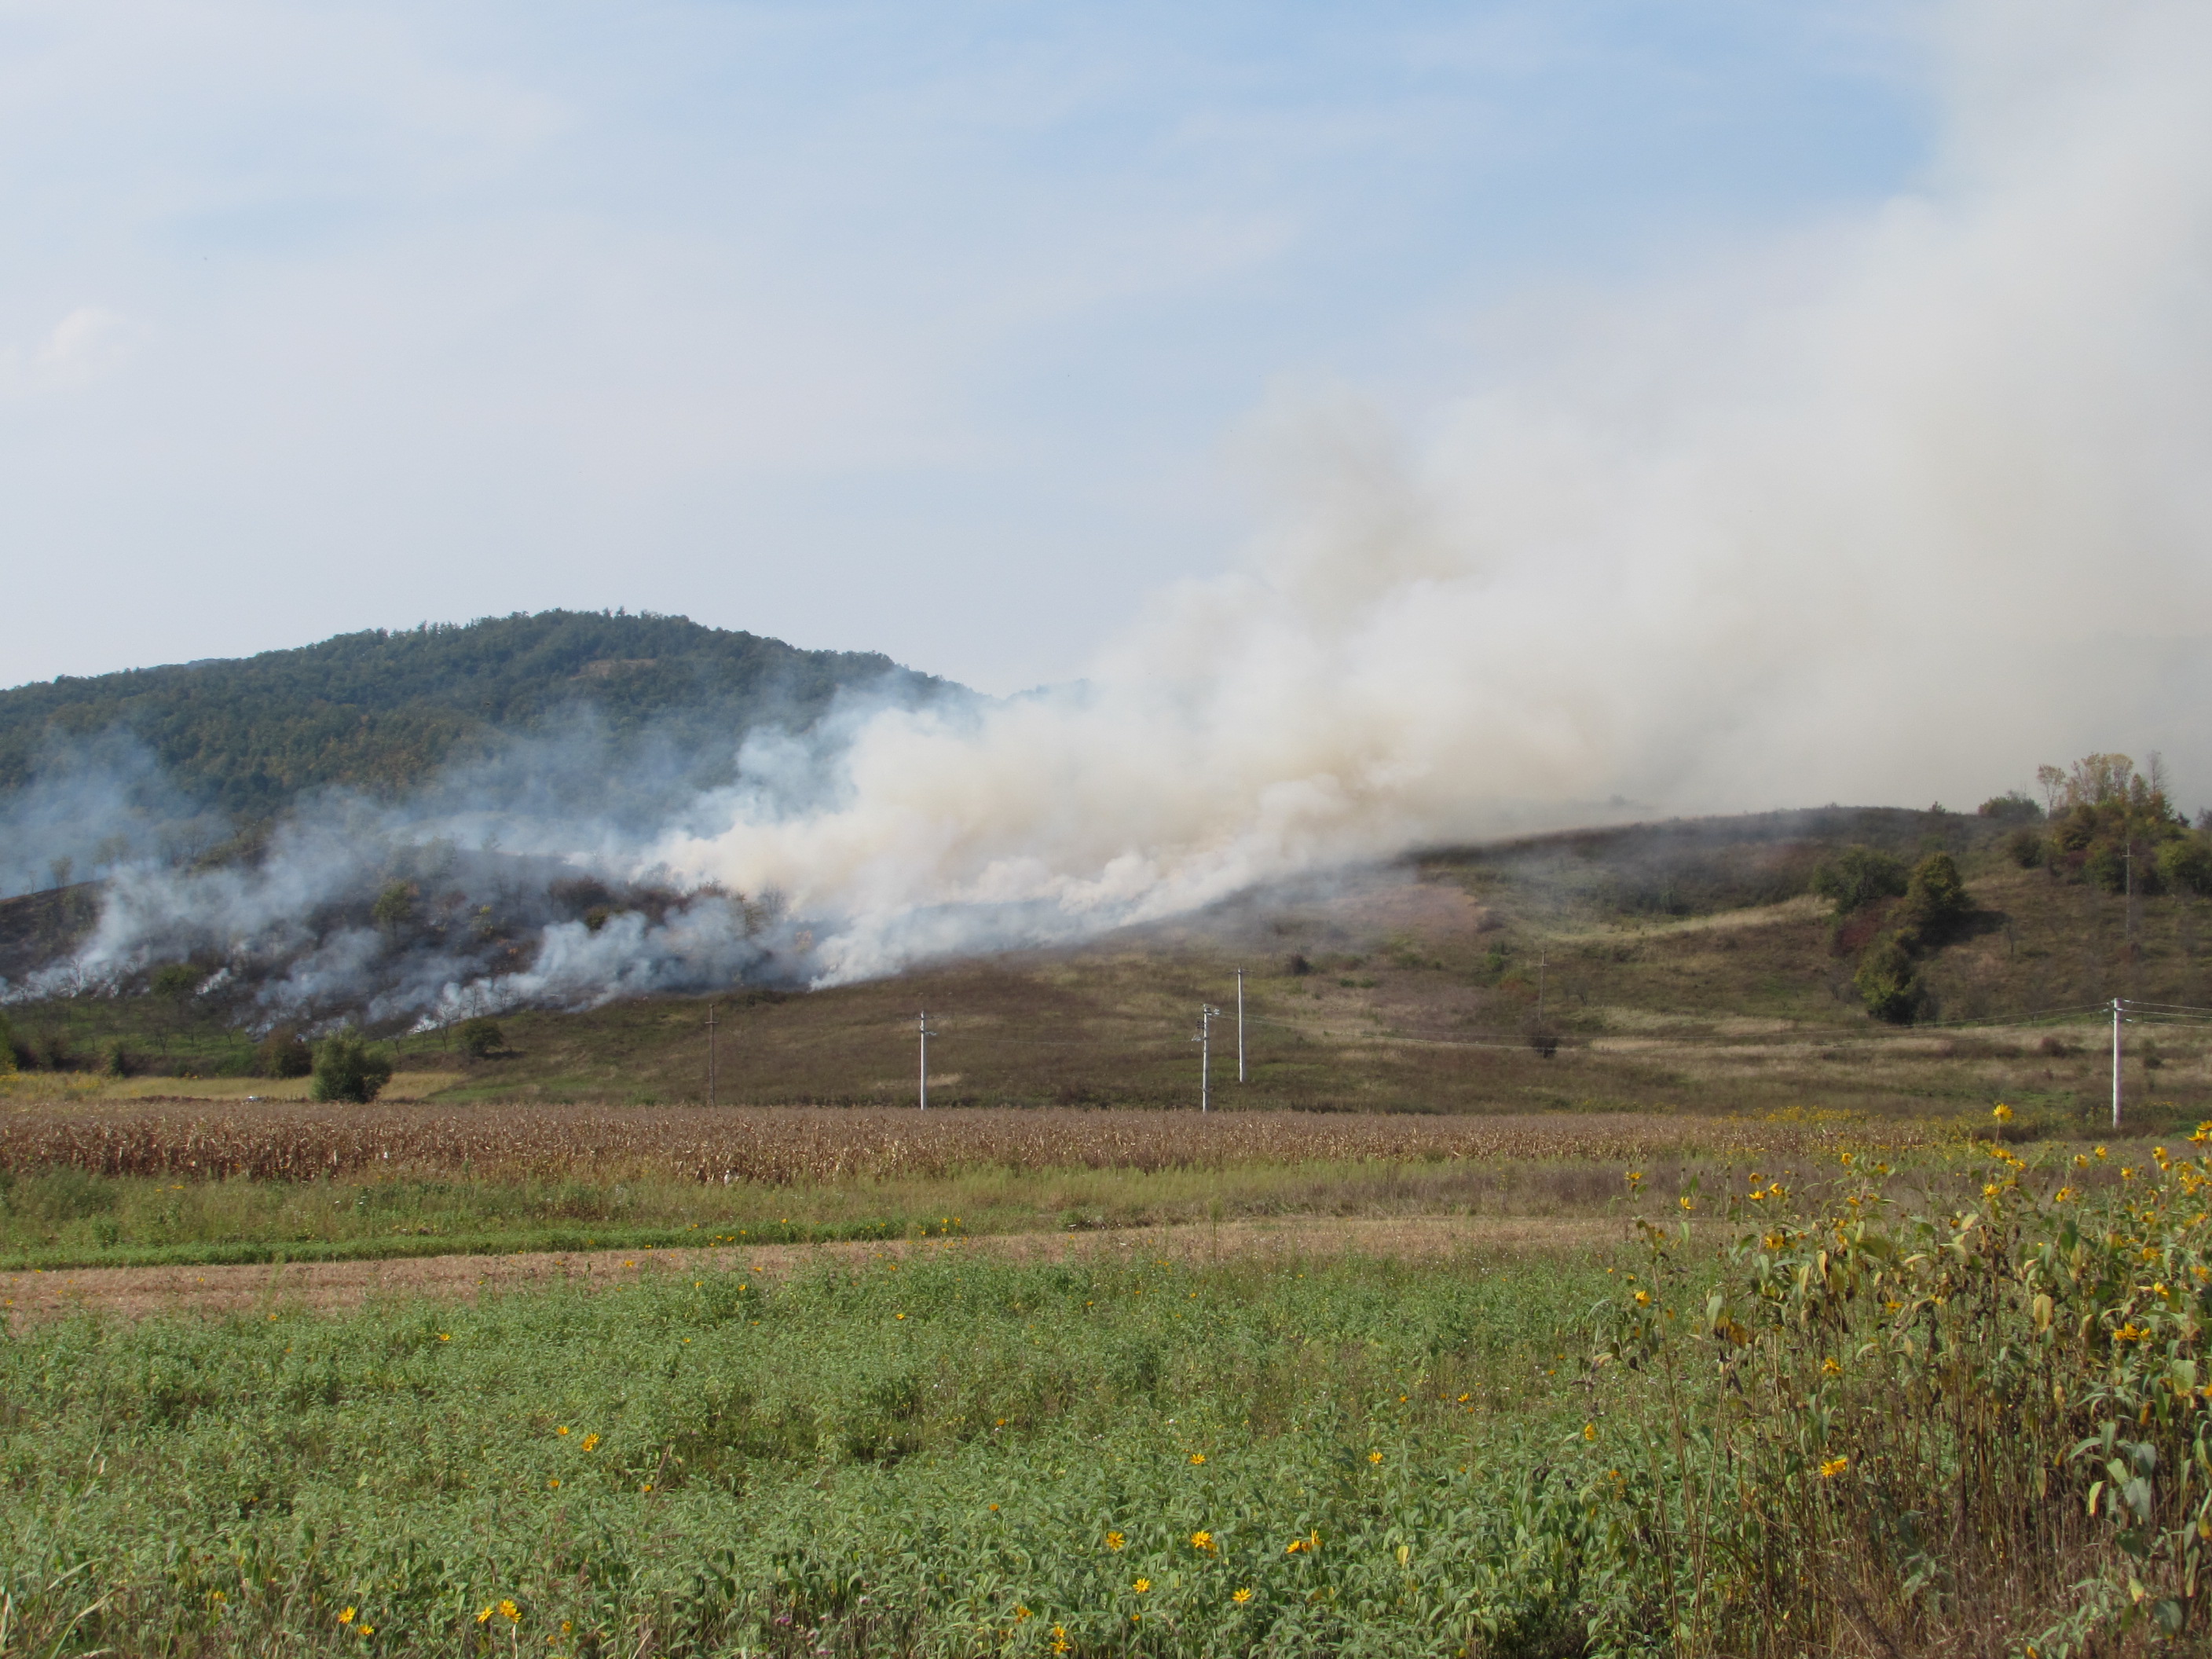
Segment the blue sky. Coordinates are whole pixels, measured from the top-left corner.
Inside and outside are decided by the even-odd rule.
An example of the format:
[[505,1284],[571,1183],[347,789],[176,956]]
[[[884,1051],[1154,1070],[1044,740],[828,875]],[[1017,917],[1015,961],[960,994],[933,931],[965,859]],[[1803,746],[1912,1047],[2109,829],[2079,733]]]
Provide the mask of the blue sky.
[[1484,380],[1550,296],[1658,283],[1910,189],[1931,164],[1931,80],[1914,10],[1805,4],[641,4],[302,5],[75,0],[0,8],[0,546],[7,547],[0,684],[286,646],[349,629],[562,605],[661,610],[820,646],[877,649],[996,691],[1066,677],[1164,584],[1217,572],[1266,515],[1249,451],[1273,402],[1347,390],[1413,429]]

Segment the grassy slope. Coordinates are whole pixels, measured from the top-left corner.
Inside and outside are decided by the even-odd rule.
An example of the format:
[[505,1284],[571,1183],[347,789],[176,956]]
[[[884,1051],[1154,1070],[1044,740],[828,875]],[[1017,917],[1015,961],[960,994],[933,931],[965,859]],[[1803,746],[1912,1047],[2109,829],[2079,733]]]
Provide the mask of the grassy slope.
[[[1999,1097],[2087,1118],[2106,1099],[2108,1070],[2095,1018],[2077,1017],[2074,1054],[2040,1053],[2043,1031],[1894,1030],[1870,1024],[1850,989],[1854,963],[1819,903],[1805,897],[1729,908],[1801,883],[1820,849],[1852,839],[1887,842],[1907,854],[1937,838],[1957,849],[1982,915],[1923,969],[1943,1019],[2027,1018],[2121,995],[2181,1003],[2212,1003],[2201,941],[2212,936],[2212,902],[2176,896],[2138,900],[2131,948],[2121,899],[2007,863],[1990,825],[1969,818],[1894,812],[1786,816],[1669,826],[1434,856],[1303,896],[1276,895],[1070,952],[939,965],[894,978],[788,998],[740,993],[720,1002],[721,1101],[896,1104],[914,1097],[915,1010],[933,1010],[933,1099],[945,1104],[1194,1104],[1196,1006],[1233,1003],[1235,966],[1246,966],[1250,1083],[1236,1086],[1233,1027],[1216,1026],[1216,1098],[1226,1106],[1474,1111],[1594,1109],[1984,1113]],[[657,998],[576,1013],[526,1012],[502,1018],[511,1052],[489,1062],[466,1062],[436,1033],[397,1042],[403,1068],[460,1073],[438,1099],[635,1103],[702,1099],[707,1078],[703,1000]],[[63,1025],[88,1054],[122,1035],[178,1069],[239,1070],[246,1041],[144,1000],[12,1010],[19,1030]],[[2130,1066],[2130,1090],[2160,1123],[2212,1109],[2206,1050],[2188,1029],[2148,1033],[2161,1067]],[[1544,1022],[1565,1038],[1550,1060],[1528,1048],[1541,986]]]

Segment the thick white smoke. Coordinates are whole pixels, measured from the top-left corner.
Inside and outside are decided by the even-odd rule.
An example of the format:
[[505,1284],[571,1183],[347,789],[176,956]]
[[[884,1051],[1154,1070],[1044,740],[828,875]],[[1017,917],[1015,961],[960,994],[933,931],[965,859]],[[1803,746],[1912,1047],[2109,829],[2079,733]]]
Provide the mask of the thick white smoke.
[[1645,811],[1920,798],[2004,787],[2070,749],[2163,746],[2185,781],[2212,785],[2212,746],[2197,731],[2212,548],[2212,9],[2197,3],[1970,3],[1940,17],[1948,129],[1925,186],[1861,217],[1726,252],[1659,289],[1550,307],[1494,380],[1411,440],[1346,399],[1291,404],[1273,418],[1286,507],[1234,574],[1174,590],[1073,690],[957,714],[887,710],[843,750],[835,805],[792,811],[763,793],[730,795],[723,829],[670,836],[655,856],[749,892],[775,889],[818,923],[812,971],[824,981],[868,974],[936,951],[1064,937],[1180,910],[1285,872],[1504,830],[1592,818],[1620,797]]

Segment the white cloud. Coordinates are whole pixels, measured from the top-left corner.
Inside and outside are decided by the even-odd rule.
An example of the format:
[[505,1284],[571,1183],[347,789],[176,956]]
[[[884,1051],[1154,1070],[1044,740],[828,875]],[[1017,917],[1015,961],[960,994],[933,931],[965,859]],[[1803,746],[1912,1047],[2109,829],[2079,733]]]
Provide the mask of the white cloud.
[[30,346],[0,345],[0,397],[25,398],[81,388],[118,371],[128,362],[138,343],[141,331],[125,317],[96,306],[82,306],[70,312]]

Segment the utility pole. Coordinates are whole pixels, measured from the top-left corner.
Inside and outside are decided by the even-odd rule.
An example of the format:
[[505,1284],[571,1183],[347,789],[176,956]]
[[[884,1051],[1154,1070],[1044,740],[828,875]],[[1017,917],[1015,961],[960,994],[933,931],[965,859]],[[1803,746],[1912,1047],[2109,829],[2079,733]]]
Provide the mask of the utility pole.
[[918,1029],[920,1042],[919,1108],[926,1111],[927,1105],[927,1042],[932,1036],[938,1035],[928,1026],[927,1013],[924,1010],[919,1016]]
[[716,1025],[716,1005],[710,1001],[707,1024],[708,1043],[707,1103],[711,1109],[716,1104],[718,1059]]
[[1246,1080],[1246,1065],[1244,1008],[1244,970],[1240,967],[1236,970],[1237,986],[1238,1081],[1242,1085]]
[[2112,1003],[2112,1127],[2116,1133],[2120,1128],[2122,1107],[2122,1041],[2123,1001],[2116,997]]
[[1191,1039],[1201,1045],[1201,1114],[1210,1111],[1210,1024],[1212,1018],[1220,1017],[1220,1011],[1212,1006],[1201,1004],[1201,1030]]

